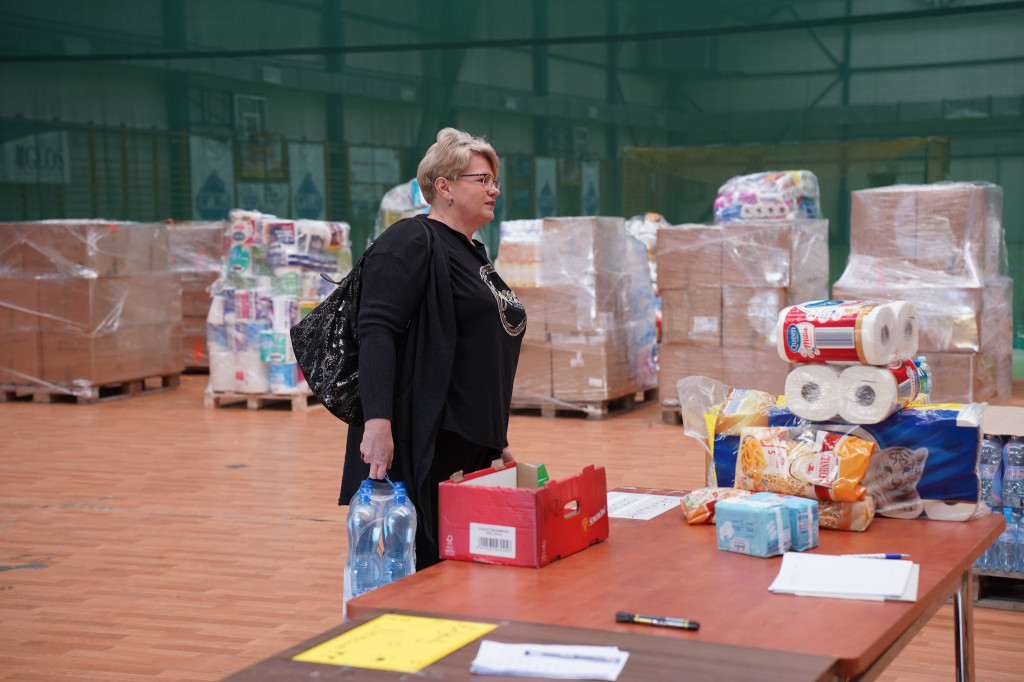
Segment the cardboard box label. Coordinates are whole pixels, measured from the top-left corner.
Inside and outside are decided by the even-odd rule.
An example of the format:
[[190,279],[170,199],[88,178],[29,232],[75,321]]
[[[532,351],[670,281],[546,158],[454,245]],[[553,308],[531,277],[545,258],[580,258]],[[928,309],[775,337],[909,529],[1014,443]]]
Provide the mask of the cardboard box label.
[[470,522],[470,551],[477,554],[512,559],[516,558],[516,544],[515,540],[516,530],[514,526],[503,526]]

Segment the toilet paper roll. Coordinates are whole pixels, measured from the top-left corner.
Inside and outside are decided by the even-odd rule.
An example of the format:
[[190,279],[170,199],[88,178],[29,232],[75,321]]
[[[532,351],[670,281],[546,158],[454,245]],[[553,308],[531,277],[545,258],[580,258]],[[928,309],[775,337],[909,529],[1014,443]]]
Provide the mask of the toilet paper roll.
[[855,365],[845,368],[840,374],[838,384],[839,402],[838,411],[842,420],[855,424],[872,424],[879,423],[917,398],[921,390],[920,375],[913,361],[907,360],[889,367],[879,367],[863,365]]
[[300,320],[300,300],[298,296],[273,296],[272,304],[271,329],[275,331],[287,332]]
[[924,500],[924,513],[930,519],[950,521],[966,521],[971,520],[977,513],[988,513],[988,510],[981,510],[979,504],[975,502],[952,502],[937,500]]
[[211,298],[211,302],[206,320],[208,325],[223,325],[225,322],[225,310],[224,297],[217,295]]
[[292,394],[298,392],[299,382],[297,364],[293,363],[283,363],[279,364],[268,364],[268,379],[270,392],[276,394]]
[[238,383],[238,391],[243,393],[256,394],[269,393],[269,385],[268,366],[261,361],[260,354],[256,352],[239,352],[235,354],[236,364],[236,376]]
[[776,345],[781,358],[792,363],[826,362],[843,363],[860,363],[870,365],[888,365],[897,359],[895,329],[896,320],[893,308],[888,302],[868,301],[838,301],[828,300],[810,302],[785,308],[780,312],[776,329]]
[[794,366],[787,377],[784,394],[787,408],[794,414],[801,418],[816,422],[830,420],[838,414],[839,400],[839,382],[840,372],[838,367],[825,364],[806,364]]
[[919,331],[916,307],[912,302],[899,300],[891,303],[896,318],[895,323],[896,345],[899,353],[895,359],[900,361],[913,358],[917,354],[919,342]]
[[236,367],[235,354],[229,351],[216,351],[211,349],[209,356],[209,387],[212,392],[235,392],[238,388],[236,376]]

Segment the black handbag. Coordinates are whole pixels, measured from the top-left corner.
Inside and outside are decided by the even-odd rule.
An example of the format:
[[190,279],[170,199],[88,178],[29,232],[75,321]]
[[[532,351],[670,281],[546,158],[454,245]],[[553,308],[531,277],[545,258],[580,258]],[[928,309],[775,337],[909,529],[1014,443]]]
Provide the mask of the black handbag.
[[[359,351],[358,318],[364,260],[374,245],[371,245],[353,268],[317,307],[290,329],[290,336],[297,363],[312,392],[332,414],[350,425],[363,423],[363,412],[359,392]],[[430,229],[421,222],[427,234],[428,253],[431,242]],[[321,274],[324,279],[334,282],[329,276]]]

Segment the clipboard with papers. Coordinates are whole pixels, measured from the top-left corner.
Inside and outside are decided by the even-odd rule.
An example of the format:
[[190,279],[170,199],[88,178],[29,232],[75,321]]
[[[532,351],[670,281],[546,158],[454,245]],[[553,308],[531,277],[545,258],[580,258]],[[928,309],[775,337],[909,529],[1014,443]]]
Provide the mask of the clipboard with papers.
[[909,560],[894,560],[789,552],[784,554],[778,575],[769,587],[773,593],[832,598],[859,599],[863,600],[916,602],[918,589],[919,565]]

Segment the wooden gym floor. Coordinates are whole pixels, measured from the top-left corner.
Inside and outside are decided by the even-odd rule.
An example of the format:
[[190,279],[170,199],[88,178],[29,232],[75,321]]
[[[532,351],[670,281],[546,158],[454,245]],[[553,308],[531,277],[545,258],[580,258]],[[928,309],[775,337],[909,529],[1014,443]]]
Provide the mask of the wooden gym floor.
[[[13,402],[0,405],[0,680],[216,680],[340,623],[343,564],[346,552],[345,509],[336,505],[345,426],[320,407],[294,413],[286,402],[280,408],[204,407],[205,375],[184,375],[180,388],[88,405]],[[660,406],[654,404],[598,422],[566,417],[513,416],[510,443],[520,460],[546,463],[553,479],[570,474],[589,462],[605,465],[609,487],[630,484],[691,489],[703,485],[703,454],[681,427],[662,424]],[[1018,680],[1024,667],[1024,613],[980,608],[975,610],[977,680]],[[882,676],[881,680],[930,682],[954,678],[952,615],[947,604]],[[1017,381],[1015,403],[1024,405],[1024,381]],[[701,567],[679,566],[680,578]]]

